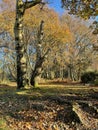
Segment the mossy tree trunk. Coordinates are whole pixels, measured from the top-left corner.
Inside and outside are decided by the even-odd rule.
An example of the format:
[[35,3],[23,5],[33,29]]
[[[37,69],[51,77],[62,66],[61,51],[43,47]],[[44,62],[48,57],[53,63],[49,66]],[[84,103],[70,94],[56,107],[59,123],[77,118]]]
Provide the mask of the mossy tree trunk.
[[26,9],[31,8],[31,7],[36,5],[42,2],[41,1],[41,0],[30,1],[26,0],[25,2],[22,0],[17,0],[16,3],[16,18],[14,30],[15,35],[16,49],[17,61],[16,59],[17,65],[17,88],[19,89],[26,86],[27,84],[27,76],[26,71],[27,71],[26,67],[27,69],[27,62],[26,58],[27,60],[26,55],[27,47],[24,43],[24,37],[23,22],[23,17]]

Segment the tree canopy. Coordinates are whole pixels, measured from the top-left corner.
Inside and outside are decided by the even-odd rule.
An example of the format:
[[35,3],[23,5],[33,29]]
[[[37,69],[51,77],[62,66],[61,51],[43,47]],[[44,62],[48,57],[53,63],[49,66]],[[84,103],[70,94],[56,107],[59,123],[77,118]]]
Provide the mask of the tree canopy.
[[[62,3],[63,7],[69,11],[69,14],[71,14],[79,16],[85,19],[95,18],[98,16],[98,0],[62,0]],[[92,26],[91,25],[93,32],[93,34],[96,35],[98,34],[98,21],[95,19],[95,20]],[[98,46],[96,46],[98,45],[94,46],[95,50],[98,50]]]
[[93,16],[97,16],[98,14],[98,1],[96,0],[62,0],[63,7],[65,7],[68,11],[69,9],[70,14],[75,14],[82,17],[87,19],[88,18],[92,17]]

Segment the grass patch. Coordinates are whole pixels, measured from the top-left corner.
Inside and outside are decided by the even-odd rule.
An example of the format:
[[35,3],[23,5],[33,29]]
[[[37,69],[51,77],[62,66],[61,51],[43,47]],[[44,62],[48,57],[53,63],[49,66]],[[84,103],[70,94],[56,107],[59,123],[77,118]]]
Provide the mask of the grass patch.
[[42,96],[51,95],[49,96],[54,95],[54,96],[57,95],[64,95],[65,93],[65,95],[69,93],[70,94],[80,94],[78,95],[83,94],[84,95],[95,91],[98,92],[98,89],[96,88],[83,87],[79,86],[76,87],[74,86],[75,87],[69,86],[64,87],[66,86],[56,86],[58,85],[54,86],[50,85],[52,86],[39,86],[39,88],[35,88],[30,90],[22,90],[17,92],[17,94],[22,95],[34,96],[35,95]]
[[12,129],[8,127],[6,121],[2,116],[0,119],[0,130],[10,130]]

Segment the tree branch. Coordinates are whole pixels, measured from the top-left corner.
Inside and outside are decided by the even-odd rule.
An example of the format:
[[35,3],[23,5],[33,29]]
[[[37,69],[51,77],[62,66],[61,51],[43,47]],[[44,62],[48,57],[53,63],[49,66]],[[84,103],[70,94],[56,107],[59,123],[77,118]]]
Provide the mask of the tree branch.
[[32,1],[28,1],[26,0],[25,5],[25,9],[27,9],[32,7],[38,4],[42,3],[42,0],[37,0],[33,1],[33,0]]
[[0,50],[2,48],[6,48],[10,51],[14,52],[15,50],[15,49],[7,47],[9,46],[4,45],[0,45]]

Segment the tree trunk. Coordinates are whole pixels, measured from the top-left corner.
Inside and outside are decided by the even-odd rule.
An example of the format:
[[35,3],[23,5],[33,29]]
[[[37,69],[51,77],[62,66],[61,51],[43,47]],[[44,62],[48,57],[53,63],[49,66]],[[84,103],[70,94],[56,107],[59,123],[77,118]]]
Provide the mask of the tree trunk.
[[72,67],[68,66],[68,79],[71,80],[71,68]]
[[40,58],[36,63],[34,70],[32,71],[31,78],[31,82],[30,80],[31,85],[35,87],[37,85],[35,84],[39,84],[34,81],[37,81],[37,78],[41,75],[42,69],[42,65],[44,61],[44,58]]
[[43,57],[42,54],[42,46],[43,32],[43,27],[44,21],[42,20],[40,24],[39,31],[38,29],[37,39],[36,52],[37,53],[36,58],[36,62],[34,70],[32,71],[31,78],[31,82],[30,80],[31,85],[35,87],[36,86],[38,85],[37,78],[41,75],[42,69],[42,65],[44,61],[46,53]]
[[60,79],[63,80],[64,78],[63,74],[64,76],[63,71],[64,70],[63,67],[60,66]]
[[14,30],[15,34],[16,50],[16,54],[17,58],[16,60],[17,64],[17,88],[19,89],[26,86],[27,84],[26,69],[27,65],[26,56],[25,52],[26,54],[26,46],[24,44],[24,39],[23,24],[23,17],[25,9],[24,6],[24,2],[21,0],[17,0],[16,7],[16,17],[15,26]]
[[16,18],[14,30],[15,35],[16,49],[17,61],[16,59],[17,65],[17,88],[19,89],[26,86],[27,84],[28,86],[27,70],[27,60],[26,55],[27,47],[24,43],[24,37],[23,22],[23,18],[25,10],[34,6],[41,3],[42,3],[43,5],[42,0],[38,0],[30,1],[26,0],[26,1],[21,0],[17,0],[16,7]]

